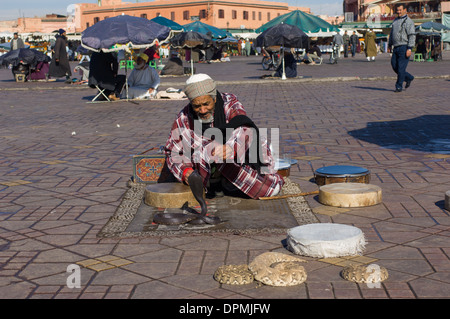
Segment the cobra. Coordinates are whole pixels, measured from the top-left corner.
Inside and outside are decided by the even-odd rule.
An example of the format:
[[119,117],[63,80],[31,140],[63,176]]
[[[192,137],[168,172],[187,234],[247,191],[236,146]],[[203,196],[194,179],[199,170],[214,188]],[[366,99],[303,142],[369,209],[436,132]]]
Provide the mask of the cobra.
[[203,197],[203,182],[202,178],[199,173],[195,169],[191,174],[188,179],[189,186],[195,198],[199,202],[201,209],[200,213],[194,209],[188,206],[187,202],[180,208],[184,211],[181,213],[156,213],[153,218],[153,222],[158,224],[169,225],[177,225],[189,223],[190,224],[210,224],[215,225],[221,223],[221,219],[218,217],[207,216],[207,205],[205,200]]

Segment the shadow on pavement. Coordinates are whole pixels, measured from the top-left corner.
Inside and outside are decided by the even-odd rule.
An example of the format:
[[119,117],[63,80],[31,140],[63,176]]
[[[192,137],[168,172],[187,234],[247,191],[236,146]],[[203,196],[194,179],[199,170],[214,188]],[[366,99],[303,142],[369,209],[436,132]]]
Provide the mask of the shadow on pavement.
[[353,86],[354,88],[370,90],[383,91],[393,91],[391,92],[395,91],[393,89],[389,89],[376,87],[371,87],[357,86]]
[[373,122],[368,122],[366,128],[350,131],[349,130],[348,134],[358,139],[390,149],[410,149],[425,152],[444,154],[450,154],[450,115],[425,115],[407,120],[395,121]]

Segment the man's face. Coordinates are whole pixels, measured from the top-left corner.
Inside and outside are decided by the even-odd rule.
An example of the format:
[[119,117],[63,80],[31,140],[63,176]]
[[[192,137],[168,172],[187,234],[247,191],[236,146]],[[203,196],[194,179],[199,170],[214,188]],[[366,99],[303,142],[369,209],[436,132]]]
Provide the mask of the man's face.
[[404,16],[406,13],[406,8],[402,6],[404,5],[399,5],[397,8],[397,12],[398,16]]
[[136,60],[136,68],[138,69],[142,69],[145,65],[145,60],[140,57],[139,56]]
[[14,34],[14,39],[17,39],[18,38],[18,34]]
[[208,95],[203,95],[205,96],[200,96],[196,98],[191,101],[191,105],[194,112],[198,117],[201,120],[210,120],[213,115],[214,110],[215,106],[215,100],[212,96]]

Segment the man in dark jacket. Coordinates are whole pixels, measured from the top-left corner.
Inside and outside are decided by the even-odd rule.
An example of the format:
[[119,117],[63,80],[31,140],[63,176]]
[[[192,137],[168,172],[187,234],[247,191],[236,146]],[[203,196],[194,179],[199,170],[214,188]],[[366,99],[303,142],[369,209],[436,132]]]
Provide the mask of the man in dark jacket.
[[353,33],[350,37],[350,41],[352,57],[354,57],[358,46],[359,40],[359,39],[355,31],[353,31]]
[[90,62],[89,71],[89,86],[92,87],[98,86],[102,89],[105,89],[105,95],[111,100],[115,100],[119,99],[120,94],[126,81],[125,75],[118,75],[118,64],[117,60],[112,53],[106,53],[102,52],[97,53],[97,52],[92,53]]
[[344,53],[344,57],[347,58],[348,56],[348,50],[350,42],[350,36],[349,36],[347,31],[346,30],[343,36]]
[[56,78],[66,77],[66,83],[71,83],[70,77],[72,75],[66,48],[67,44],[66,31],[62,29],[59,30],[59,35],[56,36],[56,40],[55,45],[53,49],[53,54],[52,59],[49,70],[49,76]]

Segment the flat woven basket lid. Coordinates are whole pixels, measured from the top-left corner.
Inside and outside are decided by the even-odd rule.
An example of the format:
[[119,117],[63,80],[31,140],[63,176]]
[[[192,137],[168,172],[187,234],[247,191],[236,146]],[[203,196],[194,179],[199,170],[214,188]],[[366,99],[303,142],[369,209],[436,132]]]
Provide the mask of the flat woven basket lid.
[[288,244],[295,253],[315,257],[334,257],[360,254],[364,248],[365,244],[365,240],[363,232],[358,228],[353,226],[341,224],[327,223],[314,223],[295,227],[288,230]]

